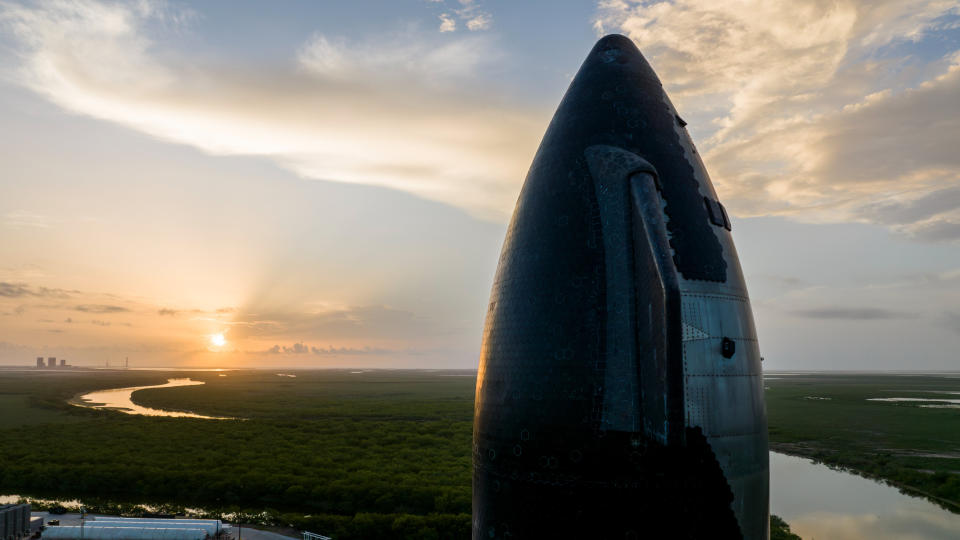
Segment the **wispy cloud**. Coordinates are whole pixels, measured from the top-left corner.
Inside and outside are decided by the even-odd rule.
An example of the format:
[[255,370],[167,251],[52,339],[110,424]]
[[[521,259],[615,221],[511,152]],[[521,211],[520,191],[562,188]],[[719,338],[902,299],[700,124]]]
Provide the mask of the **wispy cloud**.
[[[321,356],[345,356],[368,355],[385,355],[398,353],[398,351],[383,348],[373,347],[337,347],[331,346],[321,347],[305,345],[303,342],[297,342],[290,346],[275,345],[263,352],[267,354],[311,354]],[[400,351],[404,354],[410,354],[411,351]]]
[[54,298],[65,299],[79,292],[56,288],[36,287],[25,283],[19,282],[14,283],[8,282],[0,282],[0,297],[13,298],[33,297]]
[[[441,23],[438,30],[442,33],[457,31],[457,19],[461,21],[466,29],[472,32],[487,30],[491,28],[493,20],[492,14],[483,8],[481,3],[471,0],[459,0],[451,4],[459,4],[459,6],[443,13],[439,16]],[[445,4],[444,0],[435,0],[434,3]]]
[[12,298],[16,298],[31,295],[34,293],[25,284],[19,283],[10,283],[2,282],[0,285],[0,296]]
[[769,275],[764,275],[760,274],[753,277],[776,284],[777,287],[789,290],[794,290],[809,286],[810,284],[804,280],[793,276]]
[[[2,4],[0,18],[17,43],[20,61],[19,82],[69,111],[122,124],[165,140],[191,145],[213,154],[265,156],[307,178],[385,186],[464,208],[476,215],[499,220],[508,215],[546,118],[490,97],[496,93],[475,76],[483,61],[497,57],[496,48],[490,36],[401,33],[368,41],[345,40],[319,34],[303,45],[292,68],[255,73],[222,65],[204,65],[193,58],[179,56],[156,21],[161,17],[170,27],[190,18],[153,8],[149,0],[132,5],[85,0],[61,1],[32,5]],[[476,29],[490,24],[478,11],[471,23]]]
[[309,336],[314,339],[333,340],[381,339],[396,340],[414,340],[434,335],[438,332],[434,322],[417,316],[413,313],[385,306],[372,305],[312,310],[298,308],[260,312],[244,310],[234,314],[232,321],[235,335],[239,337],[252,337]]
[[456,30],[457,25],[456,21],[452,15],[448,13],[444,13],[439,16],[440,23],[439,27],[439,31],[442,33],[452,32]]
[[102,304],[83,304],[73,307],[76,311],[101,314],[130,312],[129,308],[123,306]]
[[[378,355],[393,354],[398,352],[393,350],[369,346],[360,348],[352,347],[337,347],[330,346],[326,347],[311,347],[311,352],[316,355],[327,356],[350,355]],[[413,351],[401,351],[406,354],[410,354]]]
[[696,133],[703,137],[705,160],[724,199],[740,215],[782,214],[813,221],[862,221],[882,224],[904,233],[926,239],[960,238],[960,206],[953,196],[930,202],[935,193],[954,188],[959,179],[960,156],[953,148],[960,135],[960,58],[938,41],[942,57],[923,61],[906,48],[925,39],[931,32],[957,24],[960,11],[957,1],[868,1],[850,0],[797,3],[790,1],[711,2],[704,0],[679,0],[675,2],[602,2],[597,29],[622,31],[638,42]]
[[901,319],[916,318],[915,314],[879,308],[858,308],[836,307],[823,307],[819,308],[796,310],[792,311],[793,314],[804,318],[825,319],[864,320]]
[[[268,303],[271,307],[226,307],[199,309],[195,307],[155,302],[145,298],[52,288],[24,282],[0,282],[0,316],[7,317],[4,329],[22,339],[38,339],[36,332],[46,332],[47,328],[38,327],[38,322],[48,325],[59,324],[61,330],[68,328],[75,344],[95,344],[123,342],[132,347],[141,340],[169,342],[181,354],[191,355],[203,350],[211,334],[226,333],[230,345],[251,354],[276,354],[321,356],[396,355],[410,358],[425,346],[435,351],[446,346],[452,329],[448,321],[419,316],[413,312],[385,305],[330,305],[320,302]],[[158,328],[162,328],[162,337],[158,336]]]
[[490,28],[492,23],[492,16],[488,13],[476,13],[478,14],[473,14],[468,17],[465,23],[466,26],[469,30],[474,31],[485,30]]
[[24,210],[18,210],[4,214],[4,224],[8,227],[16,229],[32,228],[43,229],[51,228],[51,219],[47,216]]
[[309,353],[310,348],[301,342],[298,342],[288,347],[288,346],[275,345],[264,352],[269,354],[304,354]]

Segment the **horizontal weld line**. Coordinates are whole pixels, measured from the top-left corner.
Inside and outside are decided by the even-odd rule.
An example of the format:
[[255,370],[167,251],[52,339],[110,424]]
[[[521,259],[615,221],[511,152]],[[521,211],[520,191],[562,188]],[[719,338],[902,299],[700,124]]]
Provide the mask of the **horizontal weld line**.
[[753,377],[762,376],[762,372],[757,372],[755,373],[688,373],[684,373],[684,377],[688,378],[695,377]]
[[711,298],[729,300],[733,300],[743,302],[748,302],[749,298],[747,297],[736,295],[720,293],[711,293],[689,292],[680,291],[681,299],[694,298]]

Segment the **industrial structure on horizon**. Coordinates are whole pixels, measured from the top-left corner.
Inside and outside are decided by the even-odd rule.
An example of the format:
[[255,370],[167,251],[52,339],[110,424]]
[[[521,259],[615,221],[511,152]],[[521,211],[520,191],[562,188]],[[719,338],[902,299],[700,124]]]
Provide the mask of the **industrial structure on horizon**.
[[65,369],[73,366],[68,365],[66,359],[61,358],[58,366],[56,357],[50,357],[46,358],[46,363],[43,356],[37,356],[36,359],[36,369]]

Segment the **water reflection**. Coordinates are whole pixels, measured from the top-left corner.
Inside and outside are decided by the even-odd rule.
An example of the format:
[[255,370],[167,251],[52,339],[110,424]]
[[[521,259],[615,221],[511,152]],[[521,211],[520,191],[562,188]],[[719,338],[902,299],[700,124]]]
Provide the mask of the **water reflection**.
[[806,540],[894,540],[956,540],[960,535],[960,515],[950,513],[925,500],[904,495],[895,488],[853,474],[837,471],[801,458],[770,452],[771,480],[771,512],[780,516],[788,522],[792,530]]
[[960,399],[946,399],[924,398],[893,397],[892,397],[888,398],[868,398],[867,401],[896,402],[930,402],[937,403],[960,404]]
[[146,389],[201,385],[206,384],[202,381],[197,381],[187,378],[169,379],[166,384],[122,388],[97,391],[82,395],[72,400],[71,404],[84,407],[103,409],[110,409],[129,414],[149,416],[183,417],[188,418],[211,419],[231,419],[227,417],[219,417],[207,416],[189,412],[171,411],[143,407],[132,402],[132,394],[136,391]]

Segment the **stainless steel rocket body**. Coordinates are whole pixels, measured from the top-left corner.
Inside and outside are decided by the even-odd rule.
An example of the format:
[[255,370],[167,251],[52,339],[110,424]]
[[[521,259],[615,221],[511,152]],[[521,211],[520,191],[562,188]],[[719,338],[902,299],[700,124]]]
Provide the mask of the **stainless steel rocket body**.
[[768,469],[766,421],[759,349],[746,287],[731,235],[731,224],[684,125],[652,69],[629,39],[609,35],[598,42],[575,77],[545,135],[528,174],[505,241],[491,295],[480,361],[474,427],[474,538],[536,538],[557,534],[604,538],[768,538]]

